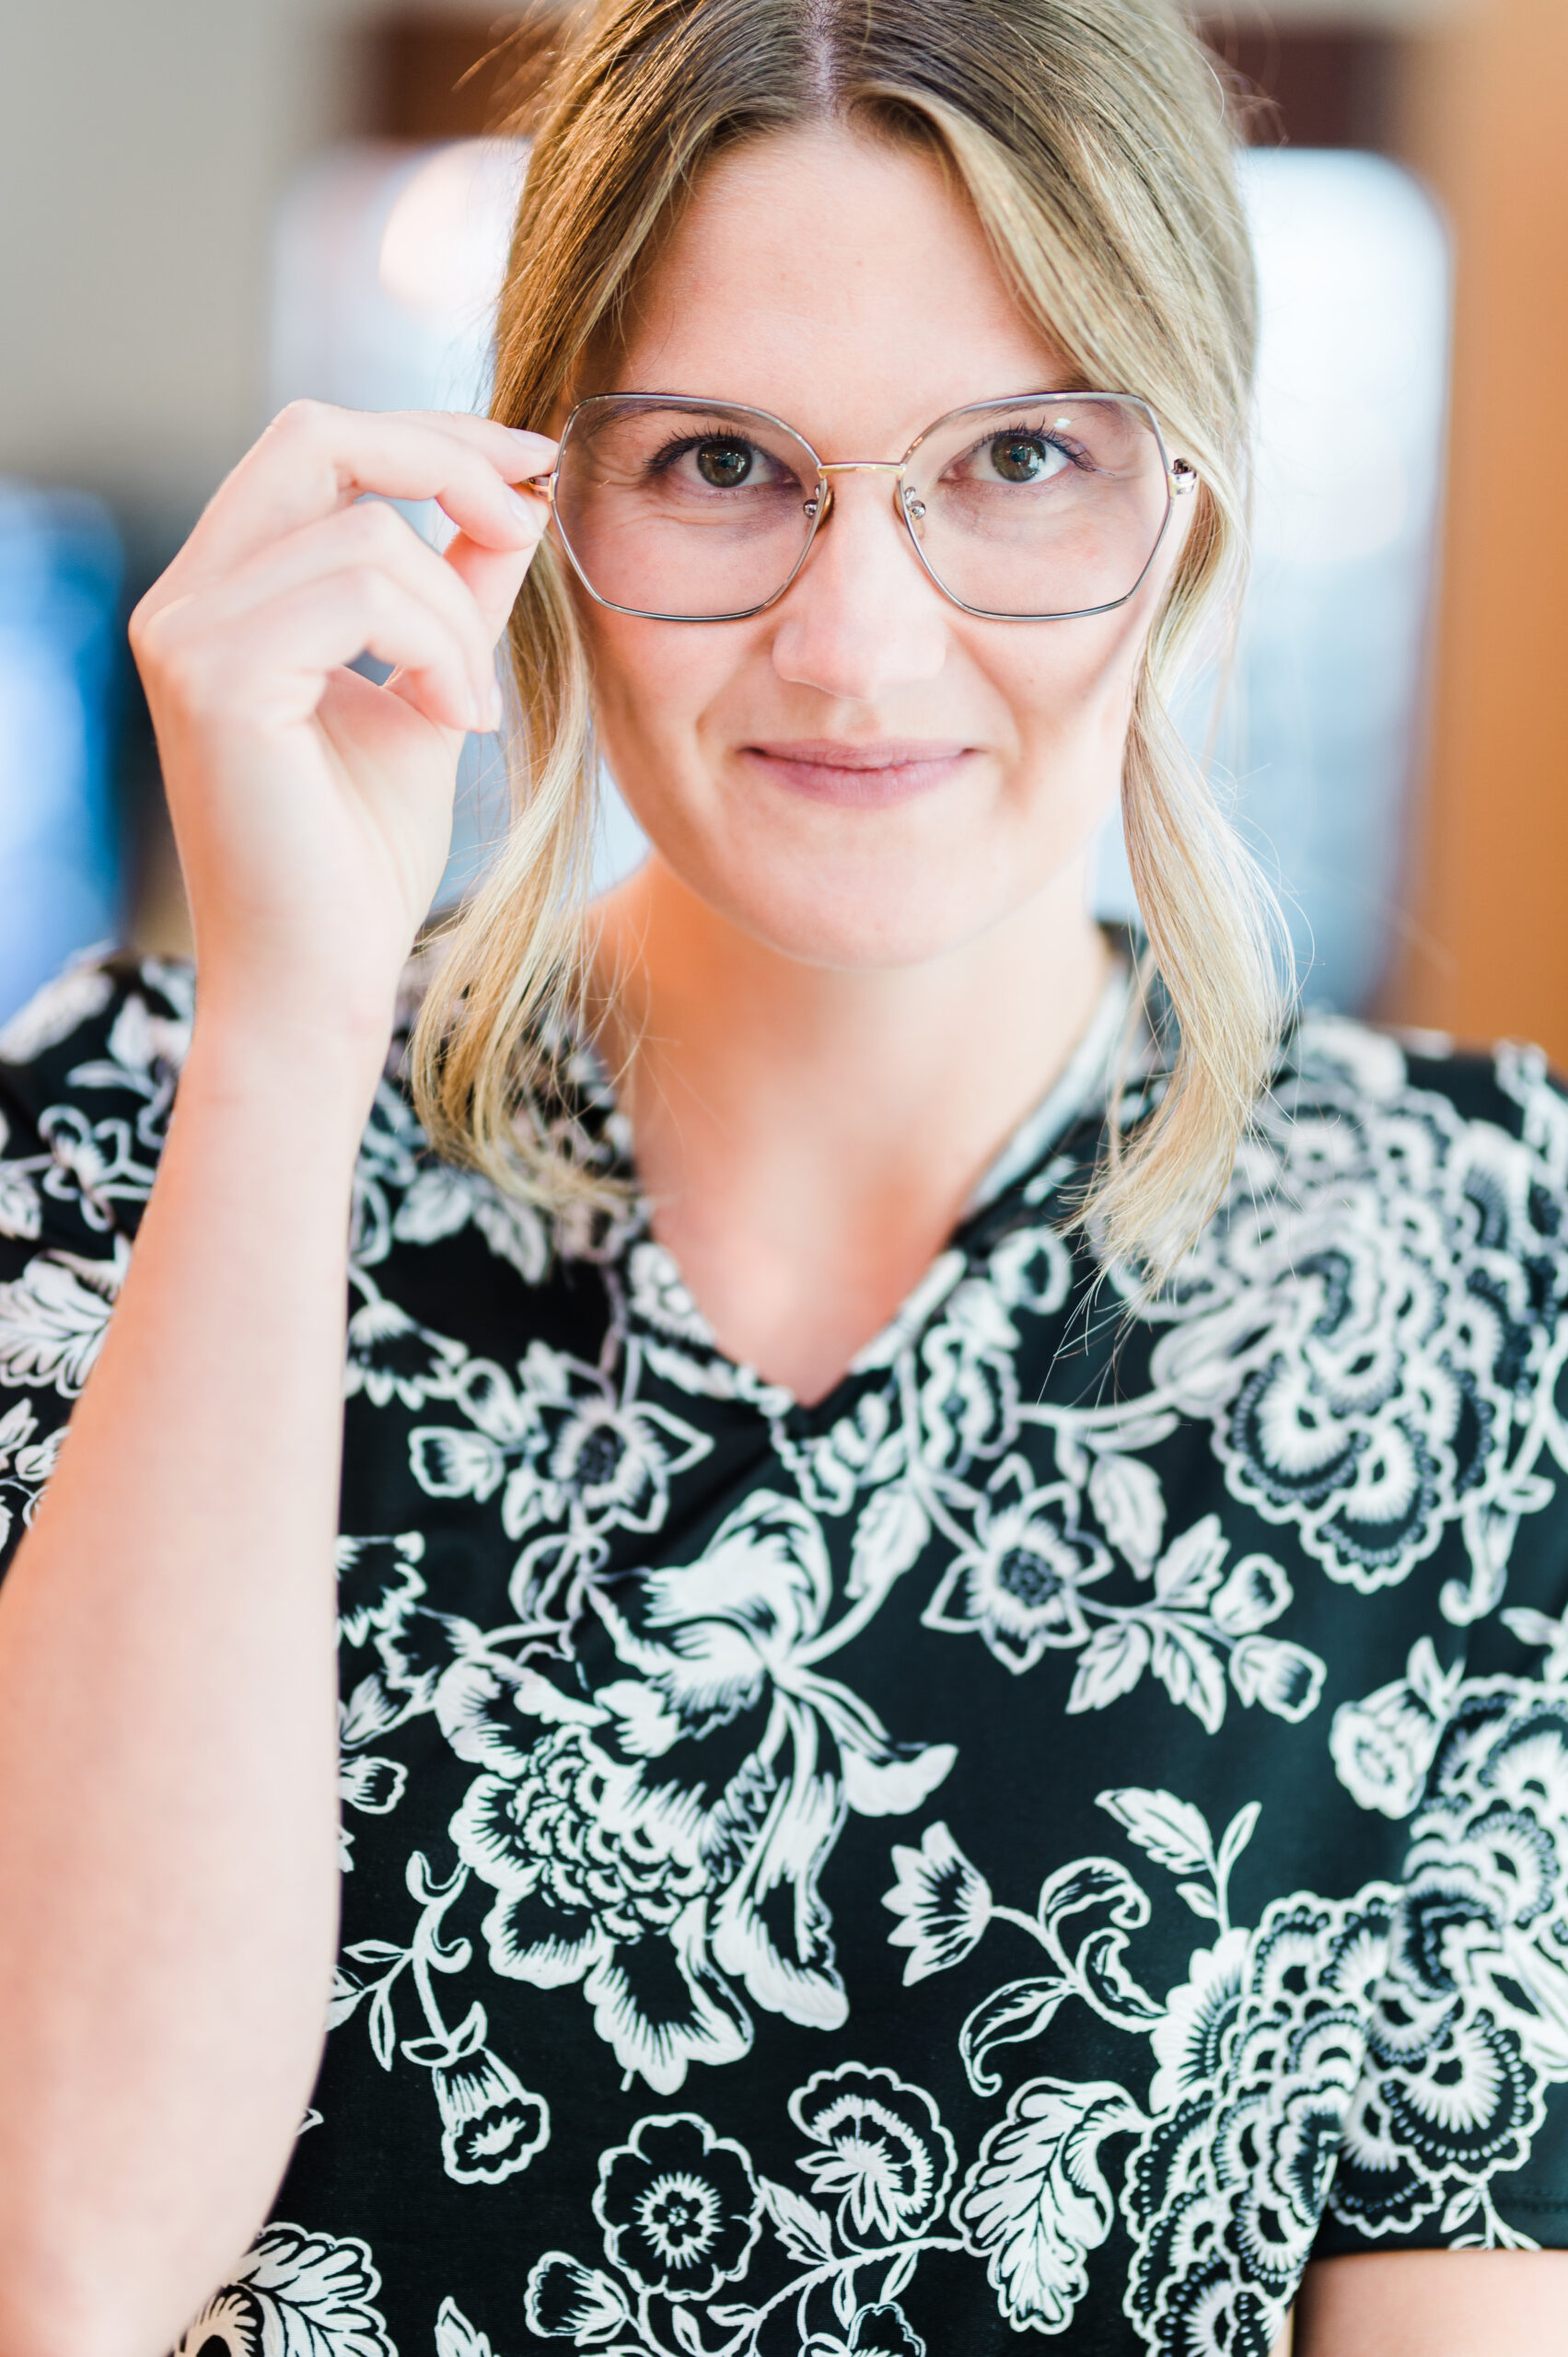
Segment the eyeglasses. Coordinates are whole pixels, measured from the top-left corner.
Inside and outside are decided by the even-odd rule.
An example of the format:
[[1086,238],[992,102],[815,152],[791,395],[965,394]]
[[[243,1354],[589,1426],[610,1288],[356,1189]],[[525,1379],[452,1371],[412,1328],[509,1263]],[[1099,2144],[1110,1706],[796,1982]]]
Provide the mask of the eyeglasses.
[[601,605],[636,616],[679,621],[738,621],[766,610],[790,588],[832,505],[835,476],[875,472],[892,478],[892,504],[927,575],[943,595],[968,613],[990,620],[1054,621],[1108,611],[1129,601],[1145,578],[1177,498],[1195,489],[1199,476],[1185,459],[1169,460],[1153,411],[1137,396],[1099,392],[1043,392],[964,406],[930,424],[900,460],[822,460],[805,437],[766,411],[679,395],[601,395],[584,400],[569,415],[547,489],[563,548],[586,589]]

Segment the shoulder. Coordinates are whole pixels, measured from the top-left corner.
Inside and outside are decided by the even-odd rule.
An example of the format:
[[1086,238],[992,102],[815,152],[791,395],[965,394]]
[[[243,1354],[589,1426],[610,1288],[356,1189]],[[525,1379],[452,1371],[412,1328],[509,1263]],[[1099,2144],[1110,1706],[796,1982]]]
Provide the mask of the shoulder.
[[1568,1096],[1538,1048],[1505,1042],[1481,1052],[1458,1051],[1434,1034],[1398,1036],[1340,1017],[1310,1016],[1301,1021],[1241,1155],[1221,1221],[1233,1227],[1255,1213],[1284,1233],[1382,1234],[1413,1257],[1510,1257],[1539,1265],[1555,1301],[1568,1296]]
[[1487,1132],[1498,1132],[1545,1156],[1559,1182],[1568,1179],[1568,1092],[1538,1047],[1505,1040],[1484,1051],[1459,1051],[1441,1034],[1381,1030],[1344,1017],[1309,1015],[1298,1025],[1276,1082],[1275,1096],[1284,1110],[1300,1118],[1318,1103],[1375,1123],[1389,1117],[1424,1119],[1446,1137],[1474,1128],[1479,1144]]
[[1300,1025],[1238,1178],[1283,1233],[1346,1251],[1355,1239],[1442,1281],[1475,1306],[1543,1327],[1552,1325],[1568,1294],[1568,1095],[1539,1049],[1506,1041],[1482,1052],[1459,1052],[1434,1034],[1398,1036],[1342,1018],[1310,1017]]
[[129,951],[90,957],[72,966],[48,983],[0,1028],[0,1073],[8,1090],[33,1096],[53,1085],[70,1086],[73,1069],[98,1054],[115,1060],[128,1072],[145,1073],[155,1056],[176,1070],[188,1049],[194,998],[194,970],[189,961],[140,956]]
[[1505,1042],[1484,1053],[1458,1052],[1432,1035],[1402,1038],[1339,1017],[1303,1019],[1243,1142],[1224,1199],[1172,1282],[1167,1311],[1224,1292],[1267,1293],[1303,1307],[1308,1295],[1323,1295],[1366,1316],[1378,1295],[1391,1307],[1419,1281],[1428,1309],[1406,1297],[1400,1322],[1421,1321],[1441,1297],[1445,1315],[1459,1318],[1485,1306],[1549,1326],[1568,1296],[1568,1096],[1539,1049]]
[[1481,1056],[1450,1054],[1440,1042],[1401,1040],[1353,1022],[1304,1020],[1241,1148],[1223,1201],[1162,1293],[1145,1305],[1152,1383],[1166,1402],[1209,1425],[1228,1491],[1274,1522],[1293,1526],[1332,1579],[1368,1593],[1402,1585],[1416,1565],[1443,1557],[1443,1609],[1468,1623],[1493,1608],[1520,1516],[1549,1526],[1524,1551],[1550,1538],[1553,1594],[1568,1572],[1568,1529],[1548,1467],[1563,1432],[1555,1406],[1568,1348],[1568,1103],[1538,1051],[1505,1045]]
[[0,1237],[25,1243],[62,1241],[83,1248],[116,1233],[133,1234],[157,1172],[180,1068],[188,1050],[194,997],[193,970],[183,962],[124,955],[83,961],[49,984],[0,1031]]
[[189,967],[134,958],[86,960],[50,984],[0,1032],[0,1569],[32,1514],[56,1457],[69,1412],[99,1353],[125,1272],[133,1237],[156,1174],[190,1030],[194,984]]

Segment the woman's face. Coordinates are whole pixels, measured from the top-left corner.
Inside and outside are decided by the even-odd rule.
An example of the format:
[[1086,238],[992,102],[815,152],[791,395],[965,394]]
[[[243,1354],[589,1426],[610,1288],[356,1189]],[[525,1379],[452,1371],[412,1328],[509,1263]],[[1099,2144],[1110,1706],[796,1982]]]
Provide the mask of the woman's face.
[[[1088,846],[1116,798],[1137,658],[1179,542],[1175,517],[1140,592],[1117,611],[1047,623],[976,621],[946,599],[926,576],[893,505],[890,474],[836,475],[832,507],[802,570],[780,602],[744,621],[686,623],[627,617],[580,596],[604,754],[633,810],[668,868],[723,916],[790,958],[842,969],[911,965],[970,942],[1040,897],[1081,909]],[[689,393],[768,410],[802,432],[824,460],[900,458],[925,425],[962,403],[1060,387],[1064,365],[1009,298],[973,215],[927,158],[842,130],[815,129],[770,136],[715,163],[643,286],[627,349],[604,390]]]

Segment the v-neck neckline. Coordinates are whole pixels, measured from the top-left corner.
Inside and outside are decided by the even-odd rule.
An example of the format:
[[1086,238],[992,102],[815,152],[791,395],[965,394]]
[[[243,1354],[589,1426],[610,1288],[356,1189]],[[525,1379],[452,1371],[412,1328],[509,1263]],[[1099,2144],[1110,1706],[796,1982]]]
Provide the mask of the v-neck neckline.
[[[1025,1113],[977,1182],[947,1239],[884,1325],[859,1348],[823,1393],[809,1401],[724,1348],[688,1283],[674,1252],[654,1233],[649,1198],[637,1188],[633,1240],[641,1253],[657,1255],[663,1297],[678,1295],[691,1338],[731,1371],[738,1393],[803,1423],[818,1424],[850,1384],[889,1364],[957,1284],[969,1257],[962,1238],[975,1219],[1038,1169],[1051,1150],[1094,1106],[1102,1107],[1108,1097],[1116,1052],[1128,1023],[1135,983],[1134,969],[1125,948],[1113,944],[1113,965],[1091,1017],[1065,1065],[1038,1101]],[[616,1151],[635,1183],[637,1177],[633,1132],[602,1061],[590,1042],[577,1043],[592,1070],[595,1095],[613,1130]]]

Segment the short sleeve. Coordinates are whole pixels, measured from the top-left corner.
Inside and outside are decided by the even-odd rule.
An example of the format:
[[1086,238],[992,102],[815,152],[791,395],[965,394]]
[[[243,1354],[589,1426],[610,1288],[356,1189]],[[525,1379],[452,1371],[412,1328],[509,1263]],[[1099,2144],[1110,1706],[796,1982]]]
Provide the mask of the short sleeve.
[[[1503,1050],[1498,1066],[1519,1111],[1518,1132],[1537,1154],[1527,1199],[1510,1205],[1512,1236],[1528,1235],[1530,1247],[1500,1259],[1475,1314],[1497,1318],[1518,1378],[1516,1435],[1503,1493],[1477,1509],[1471,1556],[1494,1567],[1496,1591],[1463,1632],[1463,1657],[1445,1671],[1429,1639],[1415,1645],[1404,1678],[1337,1715],[1333,1742],[1341,1777],[1365,1804],[1396,1814],[1402,1787],[1414,1796],[1386,1969],[1368,1991],[1366,2056],[1348,2111],[1315,2258],[1403,2247],[1568,2247],[1568,1389],[1562,1264],[1568,1223],[1564,1100],[1539,1061]],[[1501,1194],[1473,1189],[1478,1219],[1501,1228]],[[1444,1616],[1463,1622],[1463,1613],[1445,1598]]]
[[114,959],[78,965],[50,985],[0,1032],[0,1574],[11,1561],[56,1460],[72,1409],[99,1349],[129,1260],[132,1239],[156,1176],[180,1070],[189,1039],[194,982],[189,968],[163,961]]

